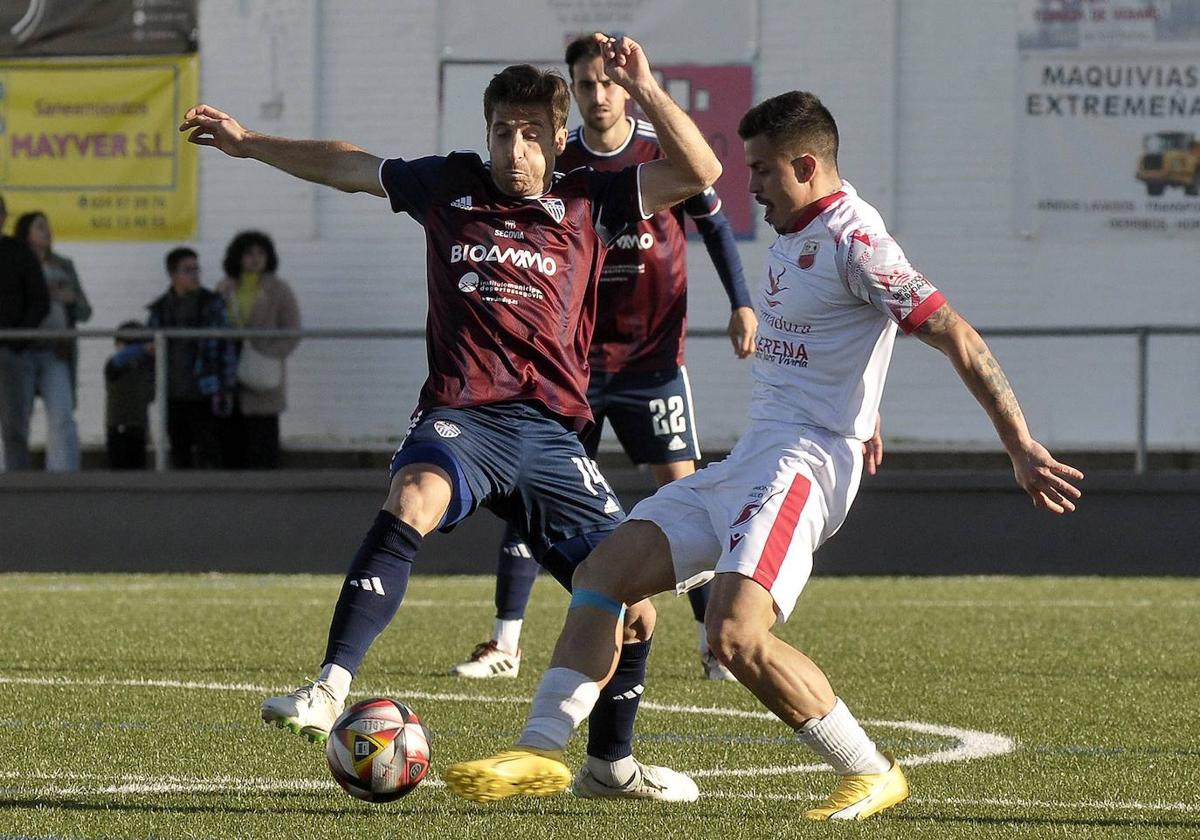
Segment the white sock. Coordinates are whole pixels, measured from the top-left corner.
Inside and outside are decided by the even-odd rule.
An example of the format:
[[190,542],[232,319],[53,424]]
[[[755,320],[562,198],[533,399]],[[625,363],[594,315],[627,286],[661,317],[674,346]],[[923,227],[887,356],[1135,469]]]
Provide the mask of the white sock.
[[587,717],[599,698],[599,685],[582,673],[568,668],[557,667],[546,670],[534,698],[519,744],[545,750],[563,750],[575,730]]
[[799,740],[828,762],[837,773],[843,775],[885,773],[890,767],[892,762],[879,752],[876,746],[839,697],[833,709],[823,718],[808,720],[797,732]]
[[709,648],[706,628],[704,622],[696,622],[698,632],[699,650],[701,655],[703,656],[709,653]]
[[496,619],[492,639],[497,642],[500,650],[510,654],[516,655],[519,650],[519,642],[523,619],[508,620]]
[[334,663],[326,663],[322,668],[319,674],[318,679],[326,683],[338,700],[343,702],[348,695],[352,678],[352,674],[344,668]]
[[633,780],[637,772],[636,764],[632,755],[613,761],[609,761],[588,755],[586,761],[587,767],[600,782],[611,787],[623,787]]

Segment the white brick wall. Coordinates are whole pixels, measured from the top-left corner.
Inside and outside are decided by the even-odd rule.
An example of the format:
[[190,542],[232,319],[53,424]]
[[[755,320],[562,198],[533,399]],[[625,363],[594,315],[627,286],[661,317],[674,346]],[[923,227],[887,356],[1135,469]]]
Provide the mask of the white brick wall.
[[[995,0],[848,0],[839,4],[762,0],[762,32],[755,98],[798,87],[816,91],[830,106],[842,131],[842,174],[880,208],[911,257],[970,319],[978,325],[1197,323],[1200,299],[1194,292],[1196,244],[1179,240],[1045,241],[1014,234],[1016,18],[1012,3]],[[380,155],[438,152],[438,48],[436,4],[412,0],[205,0],[202,6],[202,97],[262,132],[347,139]],[[225,243],[242,227],[261,227],[276,237],[284,275],[298,292],[307,326],[422,326],[425,314],[423,238],[417,226],[376,199],[315,188],[250,162],[228,160],[207,149],[202,157],[200,251],[208,283],[216,281]],[[401,435],[424,372],[424,352],[417,342],[305,343],[289,364],[291,408],[282,421],[285,437],[294,443],[380,445]],[[1130,445],[1134,428],[1132,339],[994,341],[1040,438],[1056,446]],[[899,346],[884,406],[886,431],[896,445],[994,446],[990,427],[942,359],[913,340]],[[163,288],[162,245],[64,243],[60,250],[74,258],[97,311],[92,325],[109,326],[134,315]],[[1200,447],[1198,340],[1170,339],[1151,343],[1151,440],[1164,447]],[[710,448],[730,444],[742,427],[748,367],[734,361],[724,342],[693,342],[688,353],[703,443]],[[728,307],[701,244],[692,244],[691,324],[723,327]],[[102,363],[108,346],[89,341],[81,364],[80,427],[86,443],[102,441]],[[770,232],[760,224],[759,240],[741,245],[748,274],[756,284]],[[744,184],[727,182],[722,191],[744,190]]]

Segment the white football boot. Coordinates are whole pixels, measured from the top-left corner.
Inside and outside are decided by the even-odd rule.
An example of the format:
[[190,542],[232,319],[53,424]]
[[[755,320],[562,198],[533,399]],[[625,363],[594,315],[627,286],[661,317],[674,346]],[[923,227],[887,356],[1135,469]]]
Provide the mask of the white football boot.
[[324,681],[317,680],[298,688],[288,695],[268,698],[261,704],[261,715],[264,722],[286,729],[303,736],[312,742],[325,742],[333,724],[342,713],[344,706]]
[[700,654],[703,671],[706,679],[714,681],[730,681],[737,682],[737,678],[721,663],[711,651],[706,651]]
[[496,640],[490,640],[476,646],[468,659],[450,669],[449,675],[477,679],[491,678],[495,677],[514,678],[518,676],[521,657],[521,653],[519,649],[514,655],[500,649]]
[[575,776],[572,786],[572,793],[578,798],[618,798],[647,799],[668,802],[693,802],[699,797],[699,790],[693,779],[684,773],[662,766],[646,765],[635,760],[636,771],[629,781],[619,786],[608,785],[598,779],[585,764]]

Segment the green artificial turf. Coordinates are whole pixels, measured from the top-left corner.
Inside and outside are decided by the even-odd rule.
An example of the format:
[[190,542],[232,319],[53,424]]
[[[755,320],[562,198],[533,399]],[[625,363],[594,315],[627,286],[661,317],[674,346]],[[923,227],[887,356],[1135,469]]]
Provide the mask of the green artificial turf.
[[[321,748],[258,722],[258,704],[265,694],[289,690],[317,671],[340,579],[330,576],[249,576],[7,575],[0,582],[0,838],[512,838],[1007,837],[1050,838],[1193,837],[1200,827],[1200,579],[830,578],[813,580],[781,635],[823,665],[839,693],[885,749],[908,761],[912,800],[882,817],[857,825],[811,824],[800,815],[833,786],[829,771],[770,770],[816,764],[740,685],[701,681],[694,624],[686,599],[656,598],[660,614],[635,749],[641,759],[696,773],[703,797],[693,805],[521,797],[486,806],[457,800],[434,778],[453,761],[490,754],[515,738],[561,622],[567,598],[547,577],[540,579],[525,623],[521,674],[516,680],[461,681],[444,674],[491,631],[491,578],[415,576],[396,621],[374,646],[355,684],[355,696],[392,695],[417,709],[434,733],[434,774],[411,795],[387,806],[361,803],[340,792],[329,777]],[[568,753],[573,764],[582,760],[583,741],[576,738]],[[969,760],[963,753],[986,748],[995,754]],[[950,752],[946,763],[926,759]]]

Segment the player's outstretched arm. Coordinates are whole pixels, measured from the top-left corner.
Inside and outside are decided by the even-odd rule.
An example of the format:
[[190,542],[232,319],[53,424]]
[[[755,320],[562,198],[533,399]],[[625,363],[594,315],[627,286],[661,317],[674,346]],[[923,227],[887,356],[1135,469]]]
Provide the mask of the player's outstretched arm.
[[1035,506],[1060,514],[1076,510],[1074,500],[1081,498],[1081,492],[1066,479],[1083,479],[1082,471],[1055,460],[1043,446],[1031,437],[1020,407],[1005,374],[978,332],[948,304],[943,304],[915,331],[920,339],[946,355],[971,393],[989,415],[1012,462],[1017,482],[1033,500]]
[[200,104],[188,110],[180,127],[181,132],[190,132],[188,141],[197,145],[214,147],[232,157],[255,159],[301,179],[333,187],[346,192],[364,192],[381,197],[386,195],[379,181],[379,168],[383,160],[351,144],[339,141],[296,140],[257,133],[246,129],[233,117],[211,106]]
[[655,128],[659,144],[666,157],[642,165],[640,172],[640,190],[643,211],[649,214],[668,208],[704,190],[716,181],[722,170],[720,162],[690,117],[675,103],[652,75],[647,57],[639,44],[626,37],[612,39],[598,32],[594,37],[600,43],[607,76],[627,91],[640,107]]

